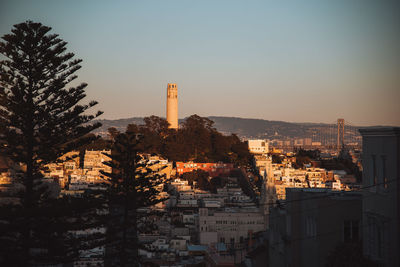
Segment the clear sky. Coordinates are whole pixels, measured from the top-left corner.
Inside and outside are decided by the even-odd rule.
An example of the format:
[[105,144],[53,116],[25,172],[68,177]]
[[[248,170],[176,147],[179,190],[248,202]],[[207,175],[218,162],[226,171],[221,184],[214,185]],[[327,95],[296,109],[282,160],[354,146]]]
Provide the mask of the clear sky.
[[97,107],[105,112],[102,118],[122,118],[152,115],[165,116],[166,88],[168,82],[178,83],[179,113],[180,118],[196,113],[202,116],[216,115],[302,122],[333,122],[340,116],[355,125],[400,125],[400,0],[346,0],[280,1],[188,0],[98,1],[69,1],[38,0],[32,1],[0,0],[0,36],[10,32],[12,25],[28,20],[36,21],[52,27],[54,32],[68,42],[68,49],[84,60],[83,67],[78,73],[80,81],[90,83],[87,90],[88,98],[101,102]]

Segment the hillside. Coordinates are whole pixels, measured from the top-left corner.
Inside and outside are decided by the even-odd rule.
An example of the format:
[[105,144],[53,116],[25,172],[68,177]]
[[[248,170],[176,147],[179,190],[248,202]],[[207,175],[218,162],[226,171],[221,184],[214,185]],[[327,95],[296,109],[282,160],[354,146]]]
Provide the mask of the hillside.
[[[301,138],[310,137],[317,132],[323,132],[328,135],[336,125],[307,123],[293,123],[281,121],[274,121],[258,119],[242,118],[232,117],[210,116],[208,118],[215,122],[214,126],[217,130],[225,134],[229,134],[234,133],[241,137],[252,138],[267,138],[271,139],[276,138],[282,139],[289,138]],[[143,124],[143,118],[139,117],[134,117],[132,118],[113,120],[98,120],[104,125],[95,132],[104,135],[109,127],[114,127],[123,132],[129,123]],[[180,119],[180,123],[185,119]]]

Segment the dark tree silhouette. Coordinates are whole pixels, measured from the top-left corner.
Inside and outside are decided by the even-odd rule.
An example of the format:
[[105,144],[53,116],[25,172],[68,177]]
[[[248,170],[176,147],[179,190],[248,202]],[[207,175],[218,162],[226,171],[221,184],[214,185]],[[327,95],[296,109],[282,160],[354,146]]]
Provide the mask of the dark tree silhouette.
[[210,183],[208,179],[209,177],[209,173],[203,170],[199,169],[198,170],[194,170],[190,172],[187,172],[182,175],[182,178],[188,181],[190,185],[193,185],[193,181],[197,183],[197,187],[202,190],[210,190]]
[[143,118],[145,125],[144,127],[161,135],[161,136],[165,136],[169,130],[168,129],[169,124],[166,119],[162,118],[152,115],[153,116]]
[[[28,21],[14,26],[10,33],[1,38],[5,41],[0,42],[0,53],[6,58],[0,62],[0,136],[1,152],[16,163],[21,165],[23,170],[20,181],[24,188],[21,194],[21,205],[16,204],[14,208],[8,211],[15,211],[12,219],[21,218],[7,234],[9,239],[19,239],[15,246],[3,251],[1,261],[11,257],[15,265],[24,266],[34,264],[33,256],[42,252],[57,253],[62,252],[52,249],[42,249],[46,242],[39,235],[40,231],[47,227],[46,232],[48,238],[57,232],[54,225],[49,222],[44,223],[38,219],[40,208],[45,205],[48,197],[47,187],[42,185],[43,178],[41,172],[47,163],[56,161],[63,154],[75,148],[87,140],[82,137],[101,125],[97,123],[93,124],[88,123],[99,116],[101,111],[92,116],[84,113],[98,102],[92,101],[87,104],[78,104],[85,96],[84,90],[88,84],[83,83],[70,87],[66,87],[78,77],[74,73],[80,69],[81,60],[74,58],[74,54],[66,52],[66,42],[60,39],[57,34],[49,34],[51,28],[38,23]],[[50,211],[52,206],[46,206]]]
[[190,154],[194,156],[190,159],[199,162],[209,162],[209,155],[212,151],[211,150],[211,133],[215,130],[212,126],[213,122],[207,118],[201,117],[195,114],[187,118],[183,124],[180,130],[183,134],[185,140],[185,144],[190,150]]
[[108,178],[109,186],[106,194],[108,199],[109,213],[107,225],[106,260],[107,264],[111,266],[138,266],[140,261],[138,254],[139,245],[137,233],[139,229],[138,224],[141,217],[146,215],[138,211],[139,208],[150,207],[167,199],[159,196],[163,189],[163,185],[168,182],[167,178],[163,175],[159,174],[160,169],[154,169],[154,163],[150,164],[142,155],[142,136],[134,132],[127,131],[126,133],[119,134],[115,139],[111,154],[106,154],[111,158],[110,162],[104,163],[114,170],[110,173],[102,172]]
[[226,178],[218,176],[213,178],[210,181],[210,190],[211,192],[216,194],[218,188],[223,188],[226,184]]
[[246,167],[250,166],[252,161],[253,157],[250,153],[248,147],[247,142],[242,142],[236,134],[232,134],[228,137],[230,138],[231,150],[232,151],[231,156],[232,157],[231,162],[241,167]]
[[312,160],[317,160],[319,159],[320,151],[318,150],[305,150],[301,148],[296,152],[296,162],[292,165],[296,168],[303,168],[305,164],[310,164]]
[[164,140],[168,134],[172,130],[168,129],[169,123],[164,119],[156,116],[144,117],[145,125],[140,127],[140,131],[144,138],[143,143],[146,147],[145,151],[152,154],[159,153],[163,148],[163,144]]
[[[172,129],[168,129],[168,122],[163,118],[152,116],[144,118],[145,125],[128,124],[127,131],[140,134],[144,137],[140,145],[142,146],[143,152],[151,154],[158,154],[172,161],[181,161],[208,162],[230,162],[242,167],[247,167],[251,165],[252,160],[252,156],[249,151],[247,143],[240,140],[238,136],[234,134],[227,136],[219,132],[214,128],[212,120],[195,115],[189,116],[178,130]],[[94,144],[101,144],[100,139]]]
[[283,157],[279,154],[272,154],[272,163],[277,164],[282,164],[282,159]]
[[119,134],[119,132],[115,127],[111,127],[107,129],[108,138],[112,141],[114,141],[115,137]]
[[126,130],[126,132],[135,133],[139,133],[139,126],[133,123],[132,124],[128,124]]
[[236,135],[225,136],[218,132],[213,126],[213,122],[207,118],[204,118],[197,115],[192,115],[186,119],[181,128],[176,131],[169,132],[163,142],[161,154],[167,158],[174,161],[186,161],[191,160],[195,162],[231,162],[241,166],[248,166],[251,162],[251,154],[250,154],[246,143],[241,141]]

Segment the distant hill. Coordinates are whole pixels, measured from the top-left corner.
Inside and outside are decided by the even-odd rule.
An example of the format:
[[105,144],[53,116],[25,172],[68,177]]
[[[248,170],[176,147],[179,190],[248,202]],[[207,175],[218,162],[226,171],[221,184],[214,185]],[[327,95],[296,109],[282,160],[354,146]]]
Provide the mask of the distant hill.
[[[215,116],[207,117],[213,121],[214,121],[214,125],[217,130],[225,134],[229,134],[234,133],[241,137],[248,138],[284,139],[289,138],[301,138],[312,137],[316,140],[319,139],[315,136],[320,134],[330,135],[334,134],[336,125],[331,124],[313,123],[293,123],[281,121],[274,121],[259,119]],[[139,117],[134,117],[132,118],[113,120],[97,120],[103,124],[101,128],[96,130],[97,133],[104,135],[109,127],[114,127],[123,132],[129,123],[143,124],[143,118]],[[185,119],[179,119],[180,124]]]
[[241,118],[233,117],[220,117],[212,116],[208,118],[215,122],[215,127],[220,131],[224,133],[234,133],[242,137],[255,138],[270,138],[274,136],[282,136],[293,137],[302,136],[306,134],[308,127],[302,124],[296,123],[292,123],[281,121],[274,121],[258,119]]
[[96,133],[104,134],[106,133],[108,128],[113,127],[122,132],[125,131],[127,125],[132,124],[136,124],[138,125],[143,124],[143,118],[141,117],[134,117],[130,118],[122,119],[110,120],[106,119],[98,120],[95,122],[100,122],[103,126],[99,128],[94,131]]

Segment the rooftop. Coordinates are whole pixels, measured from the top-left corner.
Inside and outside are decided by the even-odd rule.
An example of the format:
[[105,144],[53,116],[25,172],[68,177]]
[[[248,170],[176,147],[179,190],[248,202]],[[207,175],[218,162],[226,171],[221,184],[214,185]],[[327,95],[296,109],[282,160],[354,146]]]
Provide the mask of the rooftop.
[[207,246],[201,245],[187,245],[188,252],[189,251],[203,251],[205,252],[207,250]]
[[400,127],[387,127],[381,126],[383,127],[370,127],[359,129],[359,133],[360,132],[362,136],[394,136],[392,135],[400,136]]

